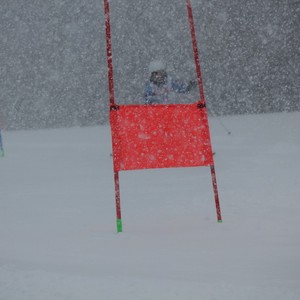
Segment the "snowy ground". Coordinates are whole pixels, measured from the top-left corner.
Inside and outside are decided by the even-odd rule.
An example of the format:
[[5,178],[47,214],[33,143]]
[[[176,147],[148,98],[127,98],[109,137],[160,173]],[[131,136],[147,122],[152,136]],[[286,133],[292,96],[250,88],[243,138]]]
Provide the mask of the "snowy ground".
[[221,120],[231,129],[232,134],[228,136],[215,118],[210,118],[213,148],[216,152],[215,161],[223,220],[221,224],[217,223],[209,168],[166,169],[122,172],[120,176],[124,233],[117,234],[115,226],[114,190],[110,152],[110,136],[109,127],[79,128],[48,130],[4,132],[5,157],[0,159],[0,300],[92,300],[96,299],[111,300],[197,300],[254,300],[283,300],[300,300],[300,112],[262,115],[226,117]]

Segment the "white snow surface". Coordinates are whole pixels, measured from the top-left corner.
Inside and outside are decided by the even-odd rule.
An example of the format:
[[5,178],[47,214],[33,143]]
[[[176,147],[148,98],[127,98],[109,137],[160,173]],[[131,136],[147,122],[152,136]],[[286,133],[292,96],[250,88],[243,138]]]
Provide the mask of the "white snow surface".
[[229,136],[215,117],[209,119],[213,147],[216,152],[215,163],[223,223],[217,223],[210,171],[208,167],[146,170],[120,172],[120,179],[123,233],[116,233],[113,172],[112,168],[110,126],[23,131],[7,131],[2,133],[6,156],[0,159],[0,300],[100,300],[175,300],[179,299],[232,300],[283,300],[300,300],[300,112],[271,114],[224,117],[220,119],[232,131]]

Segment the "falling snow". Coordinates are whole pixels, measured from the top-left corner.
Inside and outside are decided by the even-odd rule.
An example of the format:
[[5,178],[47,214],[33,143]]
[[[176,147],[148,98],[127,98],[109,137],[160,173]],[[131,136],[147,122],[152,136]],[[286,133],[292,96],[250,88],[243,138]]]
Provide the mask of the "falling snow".
[[[68,126],[81,126],[106,123],[108,119],[107,70],[103,0],[73,0],[43,1],[29,0],[21,4],[16,0],[6,0],[1,3],[0,19],[1,29],[0,36],[2,43],[0,53],[1,65],[0,70],[1,82],[0,107],[8,128],[38,128]],[[300,100],[299,68],[300,54],[299,49],[300,7],[299,2],[294,0],[252,0],[242,1],[238,0],[208,1],[192,1],[206,97],[210,114],[215,115],[300,110]],[[168,67],[168,72],[179,79],[191,80],[196,77],[185,1],[133,0],[129,1],[115,0],[111,2],[111,16],[115,89],[116,102],[121,103],[143,103],[143,86],[149,76],[148,65],[151,60],[158,57],[163,58]],[[177,102],[193,102],[199,97],[197,93],[184,97],[175,96]]]

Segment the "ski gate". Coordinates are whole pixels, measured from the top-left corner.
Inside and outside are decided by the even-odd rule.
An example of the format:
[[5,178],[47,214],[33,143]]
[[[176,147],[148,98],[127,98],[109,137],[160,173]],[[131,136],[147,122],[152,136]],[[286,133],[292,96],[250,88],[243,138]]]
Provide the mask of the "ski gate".
[[222,222],[214,162],[204,92],[197,44],[191,2],[186,0],[189,23],[200,98],[194,104],[169,104],[147,105],[120,105],[115,102],[112,55],[112,40],[111,36],[109,0],[104,0],[104,6],[106,37],[109,93],[110,111],[110,121],[112,138],[113,164],[115,191],[116,213],[117,232],[123,232],[122,224],[119,173],[120,171],[157,168],[209,166],[210,168],[218,222]]

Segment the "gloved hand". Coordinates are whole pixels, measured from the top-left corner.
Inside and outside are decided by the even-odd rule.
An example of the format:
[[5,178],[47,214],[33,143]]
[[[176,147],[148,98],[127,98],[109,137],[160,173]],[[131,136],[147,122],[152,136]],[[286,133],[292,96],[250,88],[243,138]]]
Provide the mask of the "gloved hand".
[[197,81],[195,80],[190,80],[188,84],[188,88],[187,86],[188,90],[189,91],[190,91],[196,87],[197,85]]
[[195,88],[197,85],[197,81],[195,80],[191,80],[189,81],[189,85],[191,88]]

